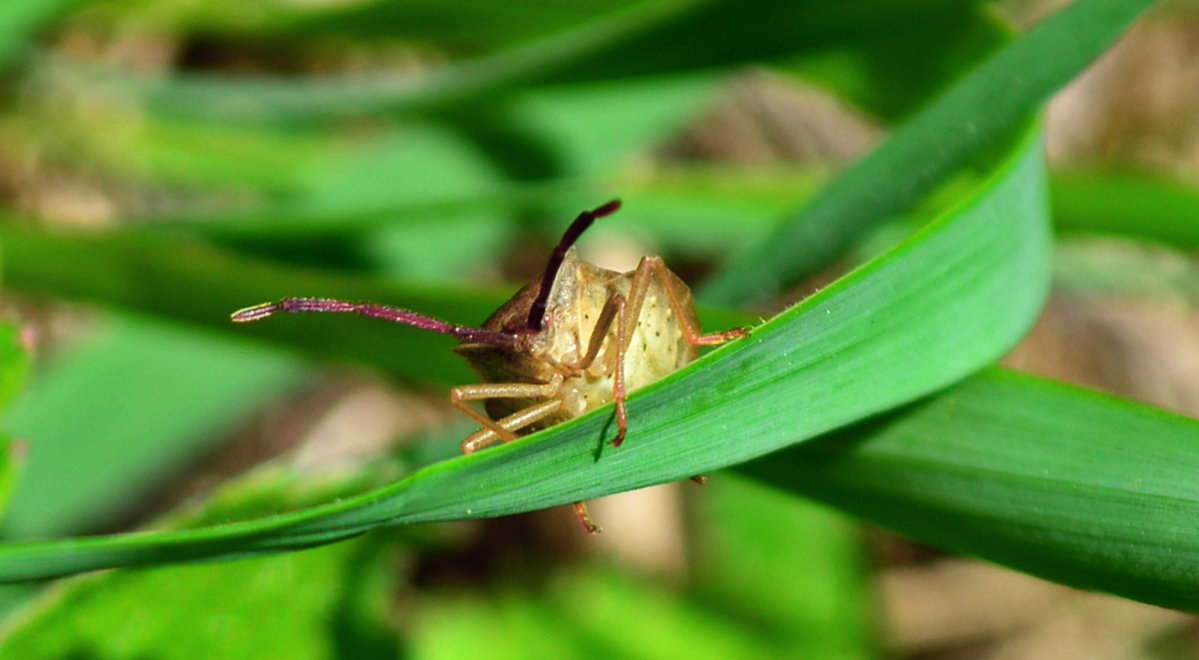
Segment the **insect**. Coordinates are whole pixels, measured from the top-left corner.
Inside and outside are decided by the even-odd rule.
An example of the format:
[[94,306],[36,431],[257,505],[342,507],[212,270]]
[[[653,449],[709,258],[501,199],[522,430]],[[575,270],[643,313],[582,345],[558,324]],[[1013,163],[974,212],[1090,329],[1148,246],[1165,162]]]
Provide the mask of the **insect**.
[[[479,327],[456,325],[413,311],[366,302],[351,302],[322,298],[291,298],[241,309],[231,315],[234,322],[254,322],[277,313],[340,312],[378,318],[456,337],[464,342],[453,349],[467,360],[483,383],[454,387],[450,395],[451,404],[482,426],[461,443],[462,452],[469,455],[498,441],[511,442],[523,433],[545,428],[614,402],[617,431],[610,444],[618,448],[628,433],[627,393],[659,380],[695,360],[700,346],[716,345],[748,335],[742,327],[714,334],[702,334],[688,287],[655,256],[644,256],[634,271],[619,274],[579,260],[573,245],[590,225],[620,209],[619,199],[589,211],[584,211],[572,222],[549,257],[542,276],[522,288]],[[573,504],[576,516],[587,533],[599,532],[581,501]],[[485,414],[471,405],[472,401],[482,401]]]

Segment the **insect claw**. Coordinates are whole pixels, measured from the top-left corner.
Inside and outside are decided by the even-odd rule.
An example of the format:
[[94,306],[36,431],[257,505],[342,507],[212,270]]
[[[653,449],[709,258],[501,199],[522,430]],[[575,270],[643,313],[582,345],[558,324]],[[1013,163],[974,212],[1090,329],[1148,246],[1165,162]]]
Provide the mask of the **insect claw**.
[[586,533],[593,535],[601,533],[602,529],[592,521],[588,513],[585,502],[580,501],[572,504],[573,511],[580,525]]
[[750,335],[747,327],[738,327],[723,332],[722,334],[727,341],[746,338]]

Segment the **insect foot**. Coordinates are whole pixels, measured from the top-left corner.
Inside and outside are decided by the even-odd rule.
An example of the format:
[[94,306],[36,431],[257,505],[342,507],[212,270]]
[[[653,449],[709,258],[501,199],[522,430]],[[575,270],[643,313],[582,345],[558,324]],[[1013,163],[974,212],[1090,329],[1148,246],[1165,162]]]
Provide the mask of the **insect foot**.
[[[620,209],[619,199],[583,212],[571,223],[548,258],[541,277],[527,284],[478,327],[453,324],[415,311],[367,302],[350,302],[328,298],[290,298],[240,309],[231,316],[234,323],[256,322],[279,313],[353,313],[457,337],[462,343],[453,350],[466,359],[483,383],[452,388],[450,403],[482,427],[462,442],[463,453],[470,454],[498,441],[511,442],[523,435],[558,424],[613,402],[618,430],[609,443],[618,448],[629,431],[626,401],[629,393],[657,381],[697,359],[699,347],[719,345],[749,335],[744,328],[703,335],[689,289],[656,255],[643,257],[635,270],[621,274],[580,260],[573,245],[592,223]],[[600,532],[581,501],[572,505],[580,525],[589,533]]]

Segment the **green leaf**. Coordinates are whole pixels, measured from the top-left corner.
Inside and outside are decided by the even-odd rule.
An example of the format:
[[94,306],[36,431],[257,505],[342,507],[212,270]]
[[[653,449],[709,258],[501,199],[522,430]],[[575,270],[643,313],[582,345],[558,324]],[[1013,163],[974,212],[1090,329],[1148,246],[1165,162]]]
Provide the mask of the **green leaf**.
[[1199,610],[1199,532],[1193,522],[1199,514],[1199,488],[1194,476],[1199,469],[1199,423],[1152,408],[1073,387],[995,368],[904,410],[856,425],[801,447],[740,467],[744,472],[773,485],[826,502],[939,547],[988,559],[1061,583],[1191,611]]
[[1199,225],[1194,221],[1199,215],[1199,191],[1194,182],[1143,173],[1073,170],[1054,173],[1051,187],[1055,228],[1065,232],[1111,233],[1162,241],[1179,247],[1192,248],[1199,246]]
[[1043,303],[1049,281],[1048,205],[1040,142],[1030,128],[974,192],[908,240],[753,331],[751,337],[718,350],[717,354],[629,397],[630,437],[619,451],[602,442],[612,431],[611,409],[602,409],[517,442],[429,467],[389,487],[290,515],[190,531],[9,544],[0,547],[0,580],[18,580],[53,576],[105,567],[245,556],[335,541],[384,525],[492,516],[535,509],[705,473],[757,457],[910,401],[955,381],[997,359],[1028,329]]
[[[839,3],[758,3],[749,11],[743,2],[696,2],[692,0],[661,0],[577,11],[568,17],[551,17],[522,40],[495,39],[497,49],[466,59],[424,77],[386,72],[340,78],[299,80],[258,75],[251,77],[190,75],[159,79],[89,66],[80,66],[87,79],[112,85],[124,93],[144,95],[152,106],[172,114],[241,120],[308,121],[383,112],[426,112],[486,104],[484,100],[529,84],[572,84],[728,68],[752,62],[795,62],[796,54],[811,52],[819,58],[804,70],[824,84],[857,93],[855,98],[887,116],[904,112],[993,48],[1002,33],[978,3],[959,0],[932,0],[925,2],[863,0]],[[474,29],[494,30],[487,12],[473,11],[463,20],[477,23]],[[881,77],[888,81],[870,93],[865,89]],[[414,31],[423,29],[419,24],[400,24]],[[545,13],[543,2],[530,13]]]
[[[71,657],[85,652],[102,658],[187,658],[210,657],[241,658],[327,658],[332,653],[346,657],[398,658],[398,636],[388,623],[397,577],[394,569],[399,548],[379,534],[318,550],[233,563],[178,567],[165,570],[111,572],[70,581],[31,600],[6,625],[0,638],[0,656],[30,659]],[[176,528],[206,520],[225,520],[249,510],[281,510],[294,501],[345,494],[358,480],[275,465],[224,484],[197,511],[193,506],[161,523]]]
[[[23,467],[26,448],[23,442],[17,442],[7,433],[0,433],[0,511],[6,511],[19,476]],[[0,604],[4,596],[0,595]]]
[[295,384],[302,370],[296,360],[197,331],[136,319],[115,317],[86,344],[69,350],[44,368],[3,418],[4,426],[29,443],[27,461],[2,522],[7,538],[54,535],[95,529],[98,523],[134,504],[164,478],[229,431],[239,421],[282,390]]
[[29,373],[31,362],[31,356],[22,336],[22,330],[14,324],[6,322],[0,322],[0,410],[5,409],[24,384]]
[[1041,23],[995,55],[894,132],[884,144],[859,161],[831,183],[795,217],[738,257],[700,291],[701,298],[714,303],[739,304],[773,298],[787,287],[843,253],[870,228],[917,202],[930,190],[1013,129],[1104,50],[1151,2],[1147,0],[1079,0]]
[[544,586],[504,585],[483,599],[469,593],[433,595],[414,619],[413,646],[420,649],[424,657],[449,659],[466,657],[511,658],[544,657],[567,658],[620,657],[697,657],[750,658],[771,656],[772,647],[753,630],[695,604],[667,586],[655,585],[649,580],[635,580],[611,570],[583,567],[567,567],[550,575]]
[[870,588],[858,530],[839,514],[725,471],[708,482],[699,501],[703,511],[697,518],[693,574],[697,600],[746,629],[754,630],[775,646],[767,655],[778,657],[829,658],[873,657],[869,629],[870,614],[865,604]]
[[[20,328],[14,324],[0,321],[0,410],[4,410],[25,384],[31,365],[31,356]],[[7,511],[9,504],[19,473],[23,471],[27,447],[24,441],[15,442],[11,434],[6,431],[0,433],[0,511]]]
[[0,244],[4,250],[4,275],[13,287],[67,297],[87,298],[191,322],[248,337],[269,337],[326,356],[359,361],[407,378],[460,384],[472,378],[463,360],[449,351],[456,342],[451,338],[396,325],[331,315],[292,317],[286,322],[233,326],[229,315],[239,308],[288,296],[306,295],[368,300],[408,307],[458,323],[479,323],[505,299],[501,292],[473,288],[385,283],[377,279],[312,270],[284,268],[189,241],[142,231],[120,230],[91,235],[64,233],[0,222]]

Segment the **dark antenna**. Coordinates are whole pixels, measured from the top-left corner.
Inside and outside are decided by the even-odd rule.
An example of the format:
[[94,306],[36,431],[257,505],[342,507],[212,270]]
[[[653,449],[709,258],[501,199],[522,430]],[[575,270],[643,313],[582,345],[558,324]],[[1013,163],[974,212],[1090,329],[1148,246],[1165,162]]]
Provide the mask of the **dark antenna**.
[[551,289],[565,255],[583,233],[595,220],[612,214],[620,208],[621,202],[618,198],[593,210],[580,213],[567,229],[548,259],[541,281],[539,293],[530,308],[526,323],[527,328],[532,331],[540,331],[543,327],[543,319]]
[[323,298],[287,298],[278,302],[261,304],[239,310],[230,316],[234,322],[254,322],[280,312],[287,313],[354,313],[366,317],[377,318],[455,337],[466,342],[480,343],[505,348],[515,348],[519,342],[516,335],[467,326],[453,325],[439,319],[408,310],[365,302],[359,303]]

